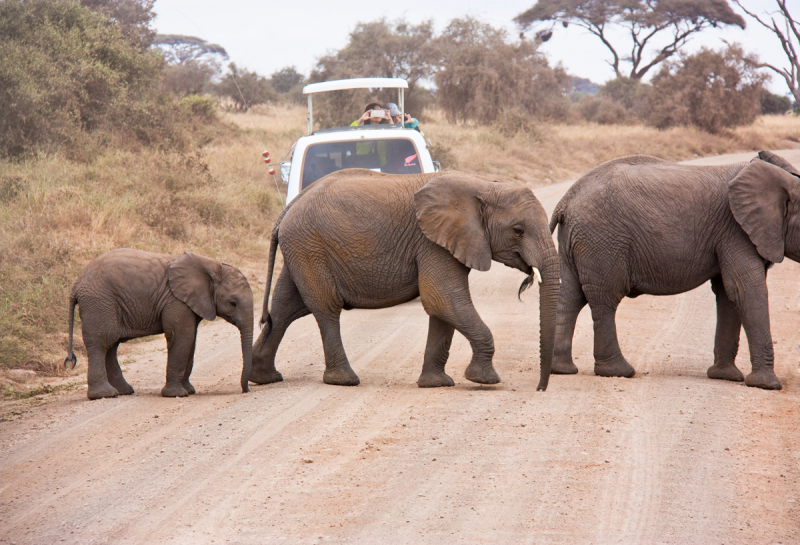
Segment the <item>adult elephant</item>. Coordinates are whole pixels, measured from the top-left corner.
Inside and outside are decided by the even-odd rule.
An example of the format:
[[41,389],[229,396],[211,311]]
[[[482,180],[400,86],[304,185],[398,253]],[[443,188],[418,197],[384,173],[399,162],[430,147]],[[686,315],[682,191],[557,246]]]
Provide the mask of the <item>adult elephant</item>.
[[631,377],[636,372],[619,351],[614,314],[622,298],[644,294],[668,295],[686,292],[709,280],[717,301],[717,320],[713,364],[706,373],[710,378],[743,381],[743,375],[734,364],[742,325],[747,336],[751,357],[752,371],[744,380],[748,386],[779,390],[782,384],[773,371],[773,347],[770,329],[766,277],[767,269],[785,257],[800,261],[800,183],[797,171],[781,157],[764,150],[754,161],[724,166],[686,166],[647,156],[623,157],[598,166],[576,182],[558,203],[550,223],[551,232],[559,225],[558,241],[563,283],[559,298],[553,373],[566,374],[578,373],[572,359],[572,339],[578,313],[588,301],[594,323],[594,370],[597,375]]
[[[468,275],[471,269],[486,271],[494,260],[528,274],[519,291],[528,287],[535,277],[540,281],[541,375],[538,389],[546,389],[550,372],[559,282],[559,265],[544,209],[530,190],[518,184],[492,182],[457,172],[398,176],[353,169],[330,174],[303,192],[277,220],[271,238],[267,285],[261,322],[267,324],[255,344],[250,381],[262,384],[283,380],[275,365],[275,354],[288,326],[296,319],[313,313],[321,332],[325,359],[324,383],[355,386],[360,382],[348,361],[341,341],[339,320],[342,309],[390,307],[419,297],[429,317],[429,330],[422,371],[417,384],[422,387],[452,386],[454,382],[444,371],[455,329],[468,338],[474,354],[464,376],[473,382],[491,384],[501,381],[492,364],[494,349],[492,334],[476,312],[469,292]],[[282,248],[284,262],[269,310],[268,303],[277,246]]]

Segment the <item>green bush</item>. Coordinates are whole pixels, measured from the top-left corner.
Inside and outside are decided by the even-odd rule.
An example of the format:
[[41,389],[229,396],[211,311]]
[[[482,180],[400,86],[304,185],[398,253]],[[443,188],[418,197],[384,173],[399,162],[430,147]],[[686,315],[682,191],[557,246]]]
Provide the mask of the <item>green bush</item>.
[[77,156],[111,139],[119,143],[130,141],[150,145],[174,146],[185,139],[180,128],[183,112],[170,97],[159,94],[158,84],[164,62],[160,55],[143,47],[142,38],[132,39],[131,28],[124,27],[100,11],[95,11],[76,2],[45,0],[5,0],[0,3],[0,156],[19,156],[27,153],[64,151]]

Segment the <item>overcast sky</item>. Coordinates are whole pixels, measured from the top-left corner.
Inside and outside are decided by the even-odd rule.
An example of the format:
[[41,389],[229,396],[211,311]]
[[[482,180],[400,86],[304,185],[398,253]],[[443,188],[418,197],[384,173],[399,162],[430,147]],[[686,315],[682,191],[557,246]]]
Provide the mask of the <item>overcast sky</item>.
[[[290,0],[265,2],[253,0],[229,0],[225,2],[206,0],[157,0],[155,26],[159,33],[191,35],[224,46],[231,60],[241,66],[267,76],[285,66],[294,66],[307,76],[320,56],[346,46],[349,34],[359,22],[366,22],[384,18],[391,21],[402,18],[412,23],[432,19],[437,32],[444,28],[451,19],[470,15],[494,26],[507,29],[512,37],[520,32],[512,21],[514,17],[534,4],[535,0],[527,1],[495,0],[491,2],[472,0],[404,0],[396,2],[381,2]],[[614,73],[606,61],[611,57],[599,39],[572,25],[566,29],[558,27],[550,41],[541,48],[553,65],[561,63],[570,74],[602,83],[614,77]],[[690,43],[688,50],[694,50],[702,46],[721,48],[723,40],[740,43],[749,51],[757,53],[761,59],[780,65],[786,64],[785,57],[777,39],[749,18],[747,28],[709,29],[696,36]],[[760,13],[774,5],[774,0],[745,0],[743,4]],[[774,76],[770,86],[773,91],[784,94],[788,91],[782,79]],[[800,19],[800,0],[788,0],[790,11]]]

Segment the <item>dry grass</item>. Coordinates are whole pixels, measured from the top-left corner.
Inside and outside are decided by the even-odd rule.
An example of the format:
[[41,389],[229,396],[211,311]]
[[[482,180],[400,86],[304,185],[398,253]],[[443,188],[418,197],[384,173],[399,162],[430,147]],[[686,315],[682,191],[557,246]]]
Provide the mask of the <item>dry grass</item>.
[[[107,150],[88,163],[74,162],[58,156],[45,156],[19,163],[0,161],[0,368],[22,367],[57,375],[66,352],[66,328],[68,293],[74,279],[89,260],[112,248],[129,247],[174,254],[189,250],[225,261],[244,270],[252,280],[264,277],[270,227],[281,207],[274,182],[260,156],[263,147],[271,151],[275,168],[297,138],[305,133],[305,108],[293,106],[265,107],[249,114],[222,114],[223,120],[239,128],[220,132],[200,150],[187,154]],[[676,160],[738,151],[798,147],[800,127],[795,117],[764,117],[753,125],[719,137],[687,129],[657,130],[643,126],[539,125],[510,137],[504,128],[448,124],[436,111],[427,116],[422,127],[446,168],[462,170],[504,180],[521,180],[536,186],[572,179],[605,160],[625,154],[645,153]]]
[[795,116],[767,116],[759,118],[753,125],[737,129],[725,135],[712,135],[690,128],[675,128],[663,131],[640,125],[600,125],[591,123],[571,124],[537,124],[532,134],[518,133],[510,138],[503,135],[502,128],[447,124],[441,114],[433,112],[422,126],[427,138],[444,150],[442,159],[443,167],[477,173],[500,180],[518,180],[537,186],[575,179],[596,165],[619,156],[634,154],[648,154],[671,160],[686,160],[696,157],[765,149],[783,149],[800,147],[800,123]]

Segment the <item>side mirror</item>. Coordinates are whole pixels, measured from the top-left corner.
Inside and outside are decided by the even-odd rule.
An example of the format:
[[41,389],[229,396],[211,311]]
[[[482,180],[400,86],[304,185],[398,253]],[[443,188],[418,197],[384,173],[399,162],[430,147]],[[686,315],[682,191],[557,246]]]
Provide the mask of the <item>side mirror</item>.
[[281,180],[283,184],[289,184],[289,176],[291,168],[291,161],[284,161],[280,163],[280,174]]
[[434,168],[434,172],[440,172],[441,170],[441,166],[439,161],[432,161]]

